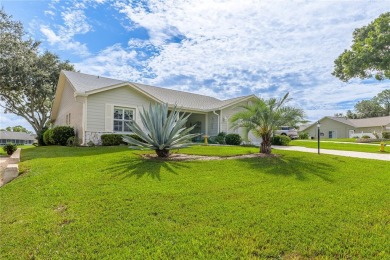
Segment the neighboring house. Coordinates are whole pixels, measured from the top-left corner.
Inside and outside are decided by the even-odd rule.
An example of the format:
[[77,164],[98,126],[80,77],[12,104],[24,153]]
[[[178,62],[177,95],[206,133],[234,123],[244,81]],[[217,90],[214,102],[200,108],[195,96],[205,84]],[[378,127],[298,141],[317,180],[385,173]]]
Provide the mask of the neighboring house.
[[[343,117],[334,117],[326,116],[320,120],[320,133],[322,138],[351,138],[356,136],[367,135],[374,137],[374,133],[379,134],[380,138],[382,132],[390,132],[390,116],[369,118],[359,119],[350,119]],[[307,126],[299,130],[302,132],[307,132],[312,137],[317,138],[317,122]]]
[[[244,96],[227,100],[221,100],[208,96],[140,84],[97,76],[75,72],[61,71],[51,115],[51,122],[55,125],[68,125],[74,127],[78,136],[84,145],[91,141],[96,144],[101,144],[101,134],[112,133],[126,134],[130,133],[126,123],[132,119],[141,125],[140,113],[143,107],[148,108],[150,103],[168,103],[169,107],[178,106],[181,111],[192,113],[187,123],[187,127],[197,124],[192,132],[214,136],[223,131],[227,133],[242,133],[242,129],[232,130],[230,126],[229,118],[240,110],[239,106],[246,104],[256,97],[255,95]],[[249,135],[249,140],[254,143],[258,143],[254,136]]]
[[0,131],[0,145],[4,145],[8,143],[19,144],[31,144],[35,142],[36,140],[35,136],[27,133],[21,132],[16,132]]

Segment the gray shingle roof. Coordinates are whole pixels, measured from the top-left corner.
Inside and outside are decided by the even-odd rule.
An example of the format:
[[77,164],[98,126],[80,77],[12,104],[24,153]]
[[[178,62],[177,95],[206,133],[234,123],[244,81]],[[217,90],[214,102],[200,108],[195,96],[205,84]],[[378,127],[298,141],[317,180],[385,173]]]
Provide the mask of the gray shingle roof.
[[336,121],[349,125],[355,127],[355,124],[354,126],[353,122],[350,121],[352,120],[344,117],[333,117],[329,116],[326,118],[329,118]]
[[350,119],[350,120],[354,125],[356,127],[365,127],[382,126],[389,125],[390,123],[390,116],[387,116],[383,117],[366,118],[362,119]]
[[0,139],[21,140],[35,140],[35,137],[29,134],[22,132],[16,132],[0,131]]
[[207,111],[219,109],[228,105],[254,96],[255,95],[244,96],[226,100],[220,100],[216,98],[208,96],[170,89],[151,86],[142,84],[123,81],[104,77],[100,77],[82,73],[66,71],[63,72],[77,92],[88,94],[88,92],[94,91],[108,87],[118,85],[127,84],[132,85],[144,92],[165,103],[172,105],[176,104],[180,107],[190,109]]
[[86,93],[86,92],[95,90],[119,84],[127,83],[124,81],[109,78],[91,75],[77,72],[67,71],[62,71],[73,86],[76,90],[78,92]]
[[[385,126],[390,125],[390,116],[380,117],[369,118],[359,119],[351,119],[343,117],[337,117],[327,116],[323,118],[328,118],[351,126],[357,128],[368,127]],[[300,131],[306,130],[308,128],[316,124],[316,122],[312,123],[313,124],[303,126],[302,129],[300,127]]]

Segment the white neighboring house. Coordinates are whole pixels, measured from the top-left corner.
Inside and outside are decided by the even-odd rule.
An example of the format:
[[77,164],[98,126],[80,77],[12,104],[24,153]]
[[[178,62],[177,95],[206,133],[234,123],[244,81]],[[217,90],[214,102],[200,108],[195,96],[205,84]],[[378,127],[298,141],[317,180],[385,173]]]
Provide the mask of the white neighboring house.
[[[375,139],[374,133],[378,134],[380,138],[382,132],[390,132],[390,116],[369,118],[359,119],[350,119],[343,117],[334,117],[326,116],[319,120],[320,122],[320,134],[322,138],[351,138],[356,136],[360,137],[364,135],[367,135]],[[317,138],[318,133],[317,126],[317,122],[302,128],[300,128],[300,132],[307,132],[312,137]]]
[[11,143],[19,145],[24,144],[33,144],[36,139],[35,135],[27,134],[29,133],[19,132],[14,132],[4,131],[0,131],[0,145],[4,145],[8,143]]
[[[108,133],[130,134],[129,130],[125,123],[132,119],[141,125],[140,112],[144,108],[148,108],[150,103],[167,103],[171,108],[176,104],[181,111],[192,113],[187,123],[187,127],[197,124],[192,132],[215,137],[220,132],[243,134],[242,129],[231,130],[229,120],[231,116],[240,110],[239,106],[246,104],[256,97],[255,95],[244,96],[227,100],[221,100],[208,96],[135,83],[69,71],[61,71],[52,110],[51,121],[55,126],[66,125],[73,126],[83,145],[91,141],[96,144],[101,144],[101,135]],[[248,138],[251,143],[258,143],[260,141],[250,134]]]

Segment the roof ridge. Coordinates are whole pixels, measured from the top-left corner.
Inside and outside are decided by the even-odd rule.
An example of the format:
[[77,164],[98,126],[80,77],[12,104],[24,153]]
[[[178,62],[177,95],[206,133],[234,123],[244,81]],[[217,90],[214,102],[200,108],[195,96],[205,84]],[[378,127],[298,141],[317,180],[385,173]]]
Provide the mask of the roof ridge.
[[130,83],[136,85],[141,85],[158,89],[162,89],[178,92],[185,93],[189,94],[194,95],[205,97],[212,98],[218,101],[223,101],[225,100],[221,100],[214,97],[201,94],[191,92],[187,91],[172,89],[163,87],[159,87],[146,84],[141,83],[129,82]]
[[129,83],[129,81],[127,81],[119,79],[112,78],[104,76],[96,75],[89,74],[81,72],[74,71],[62,70],[62,72],[67,73],[73,73],[82,74],[86,76],[100,78],[108,79],[109,80],[122,81],[124,83]]

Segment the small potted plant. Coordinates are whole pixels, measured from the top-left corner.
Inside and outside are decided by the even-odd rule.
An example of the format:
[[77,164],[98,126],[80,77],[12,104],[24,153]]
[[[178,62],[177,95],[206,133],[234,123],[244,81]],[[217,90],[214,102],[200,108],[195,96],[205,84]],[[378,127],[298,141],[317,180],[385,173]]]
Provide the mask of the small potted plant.
[[15,144],[11,143],[7,143],[3,148],[3,150],[8,154],[6,155],[11,155],[17,150],[17,146]]

